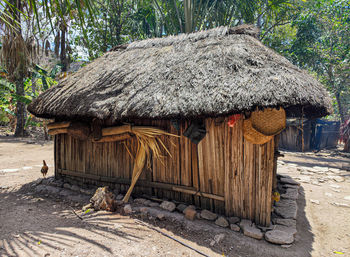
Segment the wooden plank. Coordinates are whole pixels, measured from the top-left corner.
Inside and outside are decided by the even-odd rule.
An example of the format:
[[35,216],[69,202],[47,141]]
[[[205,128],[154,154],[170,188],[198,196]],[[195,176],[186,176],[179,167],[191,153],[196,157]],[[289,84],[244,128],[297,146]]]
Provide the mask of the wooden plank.
[[[167,190],[172,191],[180,192],[193,195],[200,195],[204,197],[211,198],[220,201],[224,201],[224,197],[222,196],[199,191],[193,187],[176,185],[167,183],[156,182],[152,182],[145,180],[138,180],[137,185],[144,187],[151,187],[163,189]],[[59,174],[68,175],[76,177],[86,178],[100,181],[117,183],[124,184],[131,184],[131,179],[118,178],[114,178],[103,176],[92,174],[86,174],[79,172],[62,169],[58,169]]]
[[[192,160],[191,158],[192,168],[192,175],[193,187],[197,190],[195,191],[200,191],[199,173],[198,160],[198,154],[197,145],[191,142],[191,154]],[[195,204],[196,206],[200,206],[200,200],[198,196],[195,196],[194,198]],[[211,191],[210,193],[212,193]]]
[[59,177],[57,173],[58,165],[58,138],[60,136],[56,135],[58,136],[54,136],[54,175],[56,179],[59,179]]
[[121,134],[108,136],[104,136],[97,140],[93,140],[93,142],[98,143],[112,142],[117,141],[121,141],[126,140],[132,137],[131,136],[129,133],[125,133]]
[[[180,143],[179,147],[181,150],[180,154],[181,158],[180,175],[181,173],[181,185],[188,186],[192,186],[192,178],[191,163],[188,161],[191,159],[191,155],[190,146],[191,143],[189,139],[183,136],[181,136],[180,141]],[[189,123],[185,121],[181,123],[180,127],[181,131],[181,135],[184,135],[183,134]],[[191,197],[187,195],[182,195],[182,200],[187,203],[192,203],[192,197]]]
[[272,195],[273,179],[274,159],[274,155],[275,149],[274,140],[271,140],[269,144],[270,144],[269,155],[268,159],[269,165],[267,172],[268,172],[267,177],[268,181],[267,182],[267,192],[268,194],[266,200],[266,215],[264,225],[268,226],[269,225],[270,225],[271,220],[272,200]]

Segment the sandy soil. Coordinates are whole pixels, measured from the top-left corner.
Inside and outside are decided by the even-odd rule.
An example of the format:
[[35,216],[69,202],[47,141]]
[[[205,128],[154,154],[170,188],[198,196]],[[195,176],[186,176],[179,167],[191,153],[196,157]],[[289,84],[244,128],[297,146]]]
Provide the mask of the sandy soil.
[[[25,140],[16,140],[10,137],[0,137],[0,256],[162,256],[201,256],[201,255],[154,230],[155,228],[185,243],[209,256],[318,256],[337,256],[340,252],[345,253],[341,256],[350,256],[350,208],[338,207],[331,204],[333,202],[346,203],[350,204],[344,197],[350,195],[350,183],[349,179],[343,182],[326,182],[319,185],[314,185],[310,183],[302,183],[298,203],[297,234],[295,243],[289,248],[285,248],[246,237],[240,233],[200,223],[177,224],[168,220],[159,222],[154,220],[141,223],[137,217],[122,216],[116,213],[98,212],[83,220],[78,219],[71,210],[80,208],[61,200],[48,198],[44,195],[33,194],[28,188],[28,184],[41,177],[40,169],[42,160],[46,160],[48,164],[53,165],[53,146],[52,142],[40,144],[27,144]],[[279,172],[297,178],[301,175],[298,170],[287,165],[294,164],[300,166],[330,166],[343,168],[349,164],[349,159],[340,156],[287,154],[282,160],[287,164],[281,168]],[[211,247],[210,243],[218,233],[225,233],[225,239]],[[320,200],[320,205],[312,203],[309,199]],[[350,171],[341,175],[348,179]],[[50,167],[48,175],[53,175],[53,168]],[[339,189],[330,186],[334,184],[338,185]]]
[[[307,223],[305,223],[312,235],[313,239],[311,254],[313,256],[335,256],[339,255],[346,256],[350,256],[350,208],[338,207],[331,204],[336,203],[343,203],[350,206],[350,201],[343,198],[350,195],[350,170],[344,170],[339,174],[346,181],[338,183],[334,181],[328,181],[324,183],[315,184],[309,183],[302,183],[302,189],[301,194],[304,194],[305,206],[298,205],[299,208],[304,208]],[[340,156],[336,153],[325,152],[316,154],[310,153],[306,154],[296,153],[286,153],[284,157],[279,159],[290,165],[298,165],[298,167],[314,167],[314,166],[346,169],[350,169],[350,159]],[[306,177],[302,175],[296,169],[290,168],[282,168],[278,170],[280,174],[288,174],[293,178]],[[320,178],[326,177],[327,174],[317,176]],[[319,204],[312,203],[313,200],[319,201]],[[313,179],[316,175],[310,176]],[[302,238],[303,234],[298,234]],[[335,252],[343,253],[345,254],[338,254]],[[299,222],[299,216],[297,222]]]

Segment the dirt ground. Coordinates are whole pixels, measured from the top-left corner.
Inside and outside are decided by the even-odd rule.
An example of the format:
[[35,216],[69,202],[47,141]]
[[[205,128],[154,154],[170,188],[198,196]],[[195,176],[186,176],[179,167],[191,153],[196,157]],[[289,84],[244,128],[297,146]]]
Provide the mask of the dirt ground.
[[[323,183],[301,183],[300,194],[298,201],[297,233],[295,242],[289,249],[243,236],[243,234],[196,221],[178,224],[169,220],[142,222],[136,217],[123,216],[116,213],[98,212],[81,221],[73,212],[72,208],[76,210],[81,208],[61,200],[35,194],[28,189],[27,185],[41,177],[40,169],[43,158],[50,166],[48,176],[53,175],[53,142],[41,144],[0,136],[0,256],[148,256],[203,256],[158,232],[161,231],[209,256],[303,256],[350,256],[350,208],[331,205],[335,202],[339,203],[350,204],[345,197],[350,196],[350,171],[345,171],[340,175],[346,179],[342,182],[327,181]],[[315,154],[286,153],[282,160],[285,164],[279,167],[279,173],[289,175],[297,180],[302,176],[296,167],[307,167],[320,166],[344,169],[348,167],[350,159],[338,154],[321,153]],[[225,233],[225,239],[211,247],[210,243],[216,234]],[[318,199],[319,205],[310,201]]]

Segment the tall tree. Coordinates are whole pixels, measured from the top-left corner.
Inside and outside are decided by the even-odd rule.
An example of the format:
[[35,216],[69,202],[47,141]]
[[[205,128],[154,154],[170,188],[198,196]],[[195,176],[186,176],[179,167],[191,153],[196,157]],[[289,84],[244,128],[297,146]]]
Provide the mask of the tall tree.
[[[16,95],[20,97],[24,97],[24,78],[29,74],[30,57],[30,53],[28,50],[28,45],[23,38],[21,22],[21,16],[25,8],[28,12],[29,8],[20,0],[10,0],[5,7],[7,12],[10,13],[13,18],[8,18],[2,21],[3,33],[1,55],[1,62],[7,73],[7,79],[16,85]],[[16,112],[17,122],[15,132],[15,136],[25,136],[25,104],[21,100],[17,101]]]

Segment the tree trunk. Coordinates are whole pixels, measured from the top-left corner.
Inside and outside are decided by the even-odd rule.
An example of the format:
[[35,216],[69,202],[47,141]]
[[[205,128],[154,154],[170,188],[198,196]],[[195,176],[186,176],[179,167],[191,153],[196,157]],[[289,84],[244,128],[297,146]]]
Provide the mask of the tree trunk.
[[65,24],[61,24],[61,43],[60,41],[61,48],[60,59],[62,66],[63,64],[62,71],[65,72],[66,72],[68,67],[67,68],[68,64],[67,59],[65,39],[66,33],[66,26]]
[[345,143],[344,147],[344,151],[346,152],[350,152],[350,137]]
[[[24,128],[25,124],[25,104],[19,100],[17,100],[16,107],[16,119],[17,119],[15,132],[14,137],[21,137],[25,136],[25,132]],[[24,86],[23,79],[25,75],[26,71],[26,64],[23,64],[23,58],[27,58],[21,55],[21,61],[16,65],[21,67],[17,72],[16,70],[17,75],[13,73],[14,81],[16,85],[16,94],[19,96],[24,96]],[[20,35],[22,38],[21,17],[21,12],[18,10],[22,10],[21,1],[17,1],[13,3],[17,9],[12,8],[13,14],[15,18],[13,24],[12,24],[16,29],[11,28],[13,35],[13,39]],[[21,54],[25,52],[24,49],[16,49]]]
[[54,51],[56,56],[58,57],[59,55],[60,37],[60,31],[58,31],[56,36],[55,37],[54,42],[55,46]]
[[337,102],[337,105],[339,113],[341,120],[342,124],[343,123],[345,122],[345,117],[343,107],[341,100],[340,94],[341,93],[337,92],[335,94]]
[[[22,102],[18,100],[17,101],[16,112],[16,116],[17,120],[15,132],[14,136],[17,137],[24,137],[26,133],[25,132],[24,125],[25,127],[25,104]],[[24,96],[24,88],[23,79],[16,82],[16,94],[20,96]]]
[[193,5],[192,1],[194,0],[184,0],[184,5],[185,23],[185,31],[186,33],[190,33],[193,32]]

